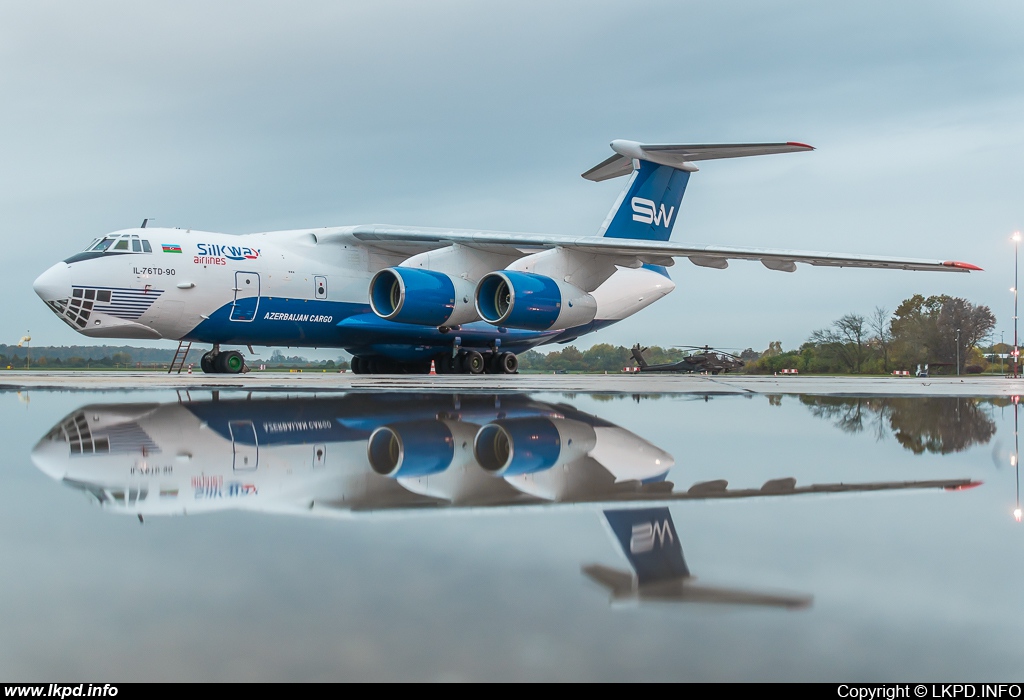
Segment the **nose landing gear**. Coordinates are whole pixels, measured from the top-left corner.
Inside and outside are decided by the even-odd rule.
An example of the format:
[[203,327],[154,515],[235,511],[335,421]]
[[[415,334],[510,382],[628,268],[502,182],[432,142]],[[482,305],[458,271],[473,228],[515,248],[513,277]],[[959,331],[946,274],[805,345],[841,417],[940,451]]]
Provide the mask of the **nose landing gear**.
[[238,374],[247,370],[244,359],[240,352],[236,351],[221,351],[219,345],[215,345],[213,349],[202,356],[200,362],[200,367],[204,373],[213,373]]

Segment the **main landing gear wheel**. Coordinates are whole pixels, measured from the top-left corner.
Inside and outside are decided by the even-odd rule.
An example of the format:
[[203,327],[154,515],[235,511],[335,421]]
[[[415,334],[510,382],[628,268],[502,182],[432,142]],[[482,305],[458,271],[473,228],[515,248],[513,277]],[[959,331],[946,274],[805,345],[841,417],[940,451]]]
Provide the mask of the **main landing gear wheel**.
[[499,373],[510,374],[516,374],[518,371],[518,358],[514,353],[508,352],[502,352],[497,357],[496,363]]
[[480,352],[472,351],[466,352],[463,360],[464,372],[472,374],[479,374],[483,373],[485,366],[484,359]]
[[479,374],[485,372],[492,374],[515,374],[518,370],[518,359],[514,353],[506,352],[497,354],[490,352],[485,355],[479,352],[471,351],[461,351],[453,358],[449,352],[439,353],[434,359],[434,363],[437,374]]
[[200,367],[203,372],[209,374],[216,373],[217,371],[214,364],[215,355],[210,351],[201,356]]

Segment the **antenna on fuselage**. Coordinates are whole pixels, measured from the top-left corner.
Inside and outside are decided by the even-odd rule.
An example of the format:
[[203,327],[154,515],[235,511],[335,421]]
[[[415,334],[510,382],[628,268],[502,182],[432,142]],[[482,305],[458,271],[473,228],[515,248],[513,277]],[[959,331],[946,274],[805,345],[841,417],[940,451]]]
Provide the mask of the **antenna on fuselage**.
[[140,227],[140,228],[144,229],[147,227],[147,223],[152,219],[149,218],[145,218],[142,223]]

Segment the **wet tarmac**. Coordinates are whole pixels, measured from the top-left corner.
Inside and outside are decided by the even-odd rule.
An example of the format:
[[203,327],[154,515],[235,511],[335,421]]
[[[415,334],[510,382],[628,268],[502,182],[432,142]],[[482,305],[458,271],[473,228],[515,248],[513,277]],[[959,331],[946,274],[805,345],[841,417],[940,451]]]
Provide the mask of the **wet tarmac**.
[[221,388],[263,390],[296,389],[322,391],[372,390],[377,389],[429,391],[546,391],[610,393],[753,394],[807,394],[929,396],[1008,396],[1024,392],[1024,379],[972,375],[961,377],[892,377],[720,375],[716,376],[656,373],[595,375],[591,374],[448,375],[358,375],[338,371],[266,372],[256,371],[240,375],[170,374],[153,372],[67,371],[56,372],[7,370],[0,372],[0,389],[48,389],[111,390]]

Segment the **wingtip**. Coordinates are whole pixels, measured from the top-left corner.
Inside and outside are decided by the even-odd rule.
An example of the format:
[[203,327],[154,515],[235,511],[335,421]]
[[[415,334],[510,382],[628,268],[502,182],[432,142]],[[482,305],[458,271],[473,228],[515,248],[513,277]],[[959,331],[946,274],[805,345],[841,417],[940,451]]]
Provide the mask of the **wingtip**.
[[982,486],[984,482],[980,481],[973,480],[965,484],[950,486],[945,487],[944,490],[949,491],[962,491],[971,489],[976,488]]
[[809,145],[804,143],[798,142],[787,142],[787,145],[799,147],[804,148],[810,150],[816,150],[815,147]]
[[969,263],[958,261],[944,261],[942,266],[971,271],[985,271],[980,267]]

